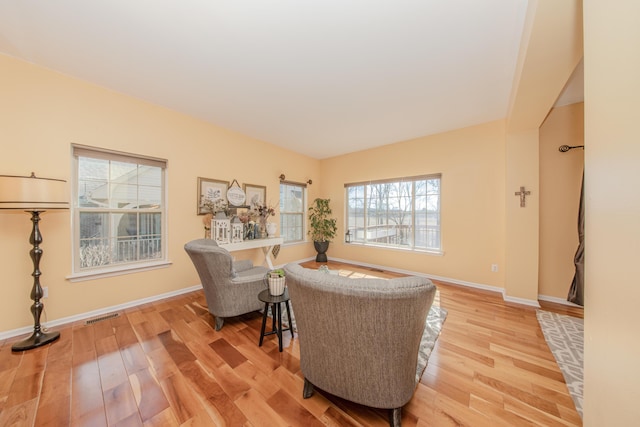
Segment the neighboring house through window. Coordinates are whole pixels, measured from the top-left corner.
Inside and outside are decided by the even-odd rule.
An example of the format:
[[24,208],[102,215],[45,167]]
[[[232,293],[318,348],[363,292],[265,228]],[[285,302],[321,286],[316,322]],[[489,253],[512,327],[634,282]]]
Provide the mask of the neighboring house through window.
[[350,242],[368,245],[401,248],[441,253],[440,209],[440,190],[441,176],[437,174],[417,177],[411,177],[363,183],[345,184],[347,204],[346,228],[350,234]]
[[306,192],[306,184],[283,181],[280,184],[280,235],[284,238],[284,243],[301,242],[305,240],[305,226]]
[[73,158],[75,175],[73,185],[73,253],[74,275],[85,275],[107,273],[148,267],[166,262],[166,225],[165,182],[166,160],[77,145],[73,145]]

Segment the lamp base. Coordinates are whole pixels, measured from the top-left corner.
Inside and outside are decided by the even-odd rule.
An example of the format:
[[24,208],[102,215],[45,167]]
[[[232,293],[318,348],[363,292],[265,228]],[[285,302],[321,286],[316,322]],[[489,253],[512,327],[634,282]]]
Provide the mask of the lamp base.
[[42,346],[55,341],[60,337],[60,333],[56,331],[52,332],[45,333],[41,332],[35,332],[28,338],[13,345],[12,347],[12,351],[16,352],[29,350],[35,348]]

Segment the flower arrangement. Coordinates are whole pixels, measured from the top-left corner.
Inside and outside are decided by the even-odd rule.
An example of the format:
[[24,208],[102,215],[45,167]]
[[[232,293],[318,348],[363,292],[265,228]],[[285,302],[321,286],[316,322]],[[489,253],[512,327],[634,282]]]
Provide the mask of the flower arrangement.
[[222,199],[210,200],[212,199],[203,197],[201,203],[202,211],[206,212],[202,219],[205,231],[205,238],[211,238],[211,222],[216,213],[221,212],[228,214],[228,206],[226,201]]
[[275,209],[273,206],[265,205],[260,205],[262,204],[254,206],[254,210],[255,214],[261,222],[266,222],[266,220],[270,216],[275,216]]
[[227,201],[223,199],[219,199],[213,200],[209,198],[204,198],[203,196],[201,206],[202,206],[202,210],[211,214],[214,215],[219,212],[223,212],[228,215],[229,210]]
[[242,212],[244,213],[240,213],[238,216],[240,220],[243,224],[247,224],[250,222],[251,218],[250,214],[247,212]]
[[205,236],[208,234],[207,231],[210,231],[211,220],[213,219],[213,215],[212,213],[208,213],[204,215],[202,221],[204,225],[205,232]]

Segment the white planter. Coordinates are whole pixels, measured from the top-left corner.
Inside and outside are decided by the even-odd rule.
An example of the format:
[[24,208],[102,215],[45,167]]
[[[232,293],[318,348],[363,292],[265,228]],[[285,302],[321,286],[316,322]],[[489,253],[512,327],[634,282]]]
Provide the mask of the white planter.
[[285,277],[278,277],[274,278],[269,276],[268,280],[269,286],[269,291],[271,295],[278,296],[283,294],[285,290]]

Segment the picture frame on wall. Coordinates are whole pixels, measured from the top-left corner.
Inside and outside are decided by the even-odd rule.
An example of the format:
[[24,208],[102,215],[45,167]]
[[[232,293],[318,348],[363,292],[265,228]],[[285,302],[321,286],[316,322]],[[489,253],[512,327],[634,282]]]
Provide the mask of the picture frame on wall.
[[198,177],[198,188],[197,211],[198,215],[203,215],[207,213],[203,209],[202,202],[208,199],[212,201],[221,199],[226,202],[227,201],[226,196],[229,185],[229,182],[227,181]]
[[246,195],[246,199],[245,203],[252,209],[260,205],[265,205],[266,195],[266,186],[257,185],[249,184],[243,184],[243,189]]

